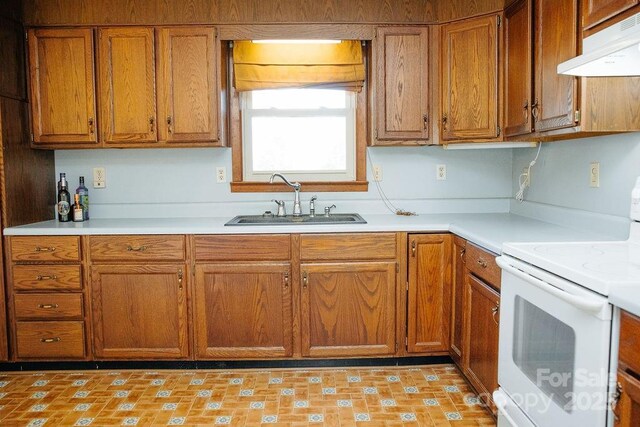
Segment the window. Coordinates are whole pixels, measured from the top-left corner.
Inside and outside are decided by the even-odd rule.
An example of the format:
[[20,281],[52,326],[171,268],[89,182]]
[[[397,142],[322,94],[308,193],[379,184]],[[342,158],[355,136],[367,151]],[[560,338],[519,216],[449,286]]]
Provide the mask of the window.
[[231,185],[232,192],[258,192],[291,191],[286,186],[267,182],[274,172],[284,173],[289,179],[301,182],[304,191],[368,191],[366,178],[367,106],[366,64],[370,48],[359,41],[287,41],[272,43],[259,43],[248,40],[234,41],[228,52],[229,112],[229,140],[232,148],[233,178]]
[[354,92],[342,90],[316,89],[276,89],[242,92],[241,99],[243,166],[243,181],[267,182],[272,173],[279,172],[284,173],[289,179],[300,181],[331,182],[336,181],[355,181],[355,146],[356,96]]

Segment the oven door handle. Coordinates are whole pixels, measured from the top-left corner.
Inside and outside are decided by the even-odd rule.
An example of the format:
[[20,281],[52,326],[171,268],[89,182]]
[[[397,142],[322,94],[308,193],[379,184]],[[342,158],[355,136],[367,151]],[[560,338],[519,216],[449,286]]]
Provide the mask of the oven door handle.
[[581,310],[596,314],[600,312],[607,304],[607,302],[595,301],[590,298],[571,294],[545,282],[533,276],[513,267],[500,257],[496,258],[496,263],[505,271],[531,284],[552,295],[557,297]]

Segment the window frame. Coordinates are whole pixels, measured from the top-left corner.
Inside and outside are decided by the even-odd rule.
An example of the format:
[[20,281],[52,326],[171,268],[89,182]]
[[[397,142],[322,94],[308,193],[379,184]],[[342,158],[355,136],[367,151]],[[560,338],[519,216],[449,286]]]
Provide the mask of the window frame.
[[[363,52],[367,77],[361,91],[356,93],[355,100],[355,181],[300,181],[303,192],[368,192],[368,183],[366,175],[366,152],[368,137],[367,119],[368,111],[368,89],[370,78],[369,62],[370,54],[370,44],[366,39],[362,42],[367,42]],[[232,180],[230,184],[231,192],[291,192],[290,188],[283,183],[272,183],[256,181],[244,181],[243,176],[244,158],[242,136],[242,118],[240,93],[233,86],[233,60],[230,48],[226,51],[228,83],[229,132],[228,136],[229,144],[232,150]]]

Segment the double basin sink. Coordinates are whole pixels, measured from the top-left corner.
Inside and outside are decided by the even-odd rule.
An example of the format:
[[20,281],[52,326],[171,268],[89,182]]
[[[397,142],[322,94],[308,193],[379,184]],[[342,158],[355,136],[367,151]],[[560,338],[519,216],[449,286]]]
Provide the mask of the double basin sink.
[[282,217],[267,215],[243,215],[237,216],[225,224],[225,226],[249,226],[264,225],[268,226],[273,225],[307,225],[330,224],[366,224],[366,221],[358,214],[340,214],[336,213],[328,216],[322,215],[317,215],[313,216],[307,215],[295,216],[289,215]]

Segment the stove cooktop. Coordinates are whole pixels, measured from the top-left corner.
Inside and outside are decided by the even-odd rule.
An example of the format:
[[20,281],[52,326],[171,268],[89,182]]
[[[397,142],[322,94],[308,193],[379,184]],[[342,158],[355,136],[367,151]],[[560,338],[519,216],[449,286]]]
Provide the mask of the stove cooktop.
[[608,295],[611,289],[616,286],[640,286],[640,242],[630,241],[613,242],[513,243],[506,243],[503,247],[503,253],[514,257],[578,284],[602,295]]

